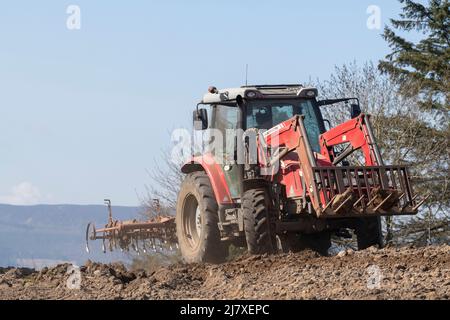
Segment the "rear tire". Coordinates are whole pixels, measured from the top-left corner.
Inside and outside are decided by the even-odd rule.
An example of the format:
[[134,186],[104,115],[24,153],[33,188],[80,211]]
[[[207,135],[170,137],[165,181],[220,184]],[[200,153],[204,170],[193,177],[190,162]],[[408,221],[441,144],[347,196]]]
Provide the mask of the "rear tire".
[[221,241],[218,225],[219,220],[218,215],[218,206],[208,176],[203,172],[195,172],[187,175],[182,183],[178,197],[177,203],[176,222],[177,235],[181,253],[184,260],[188,263],[198,263],[202,262],[215,263],[220,263],[224,261],[227,255],[227,247]]
[[363,250],[372,246],[378,245],[379,249],[383,247],[383,241],[381,227],[381,217],[370,217],[368,218],[364,218],[358,219],[355,230],[356,235],[357,239],[358,250]]
[[275,252],[276,246],[276,241],[275,234],[271,229],[269,205],[269,196],[265,189],[250,189],[244,193],[242,201],[243,205],[244,228],[248,250],[250,254],[262,254]]

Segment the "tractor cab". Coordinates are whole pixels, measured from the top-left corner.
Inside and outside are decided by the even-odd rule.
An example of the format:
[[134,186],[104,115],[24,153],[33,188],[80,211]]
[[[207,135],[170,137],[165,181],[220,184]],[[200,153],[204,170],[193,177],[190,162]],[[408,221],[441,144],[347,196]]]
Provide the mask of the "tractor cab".
[[[297,115],[302,115],[311,147],[314,153],[320,153],[319,135],[325,131],[324,122],[316,99],[317,89],[296,84],[294,85],[264,85],[244,86],[237,88],[219,90],[214,87],[210,87],[197,107],[193,114],[194,128],[198,130],[214,129],[221,133],[222,142],[221,147],[214,151],[214,157],[217,162],[222,164],[225,178],[230,189],[231,197],[237,200],[240,196],[241,190],[239,180],[240,173],[237,165],[236,167],[238,143],[236,131],[240,129],[244,131],[257,128],[259,132],[267,132],[283,122]],[[202,150],[203,155],[207,150]],[[205,106],[209,109],[199,106]]]

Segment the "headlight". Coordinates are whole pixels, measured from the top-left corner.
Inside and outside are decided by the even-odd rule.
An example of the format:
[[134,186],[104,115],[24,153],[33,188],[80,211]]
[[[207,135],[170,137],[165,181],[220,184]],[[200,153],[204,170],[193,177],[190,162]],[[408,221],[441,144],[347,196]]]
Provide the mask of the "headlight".
[[246,92],[246,97],[249,98],[255,98],[257,96],[257,92],[255,91],[250,91]]
[[314,90],[311,90],[307,91],[306,95],[309,97],[314,97],[315,95],[315,91]]
[[302,88],[297,92],[297,96],[302,97],[312,98],[318,95],[318,92],[316,88],[309,87],[307,88]]

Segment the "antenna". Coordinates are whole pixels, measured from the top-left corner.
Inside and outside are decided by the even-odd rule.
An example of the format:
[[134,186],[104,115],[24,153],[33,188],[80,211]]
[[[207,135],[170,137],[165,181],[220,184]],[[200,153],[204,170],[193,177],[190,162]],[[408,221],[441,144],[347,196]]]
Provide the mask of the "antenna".
[[245,84],[247,87],[248,83],[248,64],[246,64],[245,79]]

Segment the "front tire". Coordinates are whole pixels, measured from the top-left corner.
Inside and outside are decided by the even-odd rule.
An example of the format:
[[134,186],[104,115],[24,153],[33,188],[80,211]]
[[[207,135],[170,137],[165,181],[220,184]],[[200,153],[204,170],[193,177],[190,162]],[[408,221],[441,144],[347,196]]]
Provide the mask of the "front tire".
[[383,247],[383,240],[381,228],[381,217],[370,217],[368,218],[362,218],[358,219],[355,230],[356,235],[357,239],[358,250],[363,250],[372,246],[378,245],[379,249]]
[[330,232],[323,231],[316,233],[311,234],[299,233],[291,233],[284,235],[278,236],[278,245],[279,251],[284,253],[291,252],[296,253],[308,249],[312,250],[318,253],[323,256],[328,256],[328,251],[331,246],[331,236]]
[[213,263],[220,263],[224,261],[227,255],[227,248],[221,241],[218,225],[219,220],[218,213],[218,206],[208,176],[203,172],[195,172],[187,175],[182,183],[178,197],[177,203],[176,222],[177,235],[181,253],[184,260],[188,263],[198,263],[202,262]]
[[265,189],[250,189],[244,193],[242,201],[243,203],[243,207],[244,227],[247,245],[248,250],[250,254],[255,254],[274,253],[276,248],[276,240],[274,232],[271,231],[269,204],[269,196]]

